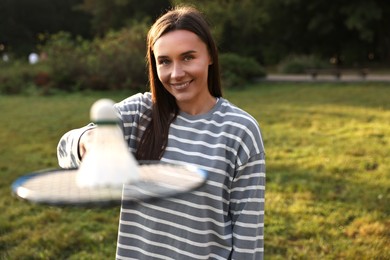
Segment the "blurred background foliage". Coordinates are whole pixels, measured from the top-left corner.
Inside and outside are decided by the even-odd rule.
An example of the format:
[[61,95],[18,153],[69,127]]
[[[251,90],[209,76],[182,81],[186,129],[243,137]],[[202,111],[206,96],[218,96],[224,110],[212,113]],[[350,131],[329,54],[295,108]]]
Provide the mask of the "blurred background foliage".
[[[199,1],[167,0],[151,1],[115,0],[0,0],[0,93],[16,93],[27,89],[17,85],[21,79],[30,79],[23,85],[38,86],[41,92],[49,93],[56,89],[67,90],[94,89],[133,89],[146,88],[147,84],[145,68],[145,38],[147,30],[154,20],[167,9],[176,4],[191,4],[197,7],[207,15],[221,53],[229,58],[222,58],[221,67],[226,71],[223,75],[227,86],[242,86],[250,80],[265,75],[265,68],[285,68],[279,71],[287,73],[296,73],[298,60],[301,67],[298,71],[302,73],[306,68],[317,67],[387,67],[390,63],[390,2],[383,0],[364,1],[360,0],[331,1],[319,0],[247,0],[237,1],[227,0]],[[27,63],[27,55],[33,52],[40,55],[40,61],[32,71],[20,69],[23,62]],[[231,69],[245,63],[249,60],[259,71],[254,75],[250,65],[238,70]],[[231,54],[237,55],[232,60]]]

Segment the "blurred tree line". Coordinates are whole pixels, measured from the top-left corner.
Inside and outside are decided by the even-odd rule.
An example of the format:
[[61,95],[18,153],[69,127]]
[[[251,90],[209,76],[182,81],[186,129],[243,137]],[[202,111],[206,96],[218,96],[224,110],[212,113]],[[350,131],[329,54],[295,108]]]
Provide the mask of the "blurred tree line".
[[47,40],[47,36],[60,31],[70,32],[74,36],[78,35],[88,39],[102,37],[112,30],[118,30],[126,26],[142,23],[149,24],[166,9],[176,3],[191,3],[203,10],[208,16],[222,52],[233,52],[241,55],[253,57],[259,62],[266,65],[276,64],[289,55],[316,55],[327,59],[334,58],[346,64],[358,64],[370,62],[390,62],[390,0],[346,0],[342,1],[312,0],[199,0],[195,1],[165,0],[57,0],[0,0],[0,51],[7,51],[19,55],[25,55]]
[[[211,0],[142,0],[0,0],[0,72],[0,93],[21,93],[28,89],[38,89],[46,93],[58,89],[70,91],[88,89],[102,90],[109,89],[139,89],[147,87],[145,60],[145,40],[148,29],[155,19],[172,6],[178,4],[193,4],[205,13],[210,23],[221,53],[222,79],[225,87],[244,86],[251,79],[265,76],[266,72],[265,67],[277,67],[284,73],[304,73],[309,68],[323,68],[334,66],[359,67],[388,66],[390,62],[390,0],[350,0],[338,1],[316,0]],[[41,55],[41,62],[34,67],[27,67],[20,62],[3,62],[7,60],[26,60],[27,54],[35,52]]]

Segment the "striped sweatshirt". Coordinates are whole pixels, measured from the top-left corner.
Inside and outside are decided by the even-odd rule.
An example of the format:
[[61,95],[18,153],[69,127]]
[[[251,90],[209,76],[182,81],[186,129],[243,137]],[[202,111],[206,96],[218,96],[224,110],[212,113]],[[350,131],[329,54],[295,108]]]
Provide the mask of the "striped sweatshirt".
[[[216,104],[208,113],[196,116],[180,112],[170,126],[167,147],[160,161],[168,163],[189,163],[208,171],[207,183],[196,190],[168,198],[134,203],[122,203],[119,223],[116,259],[235,259],[239,260],[250,259],[263,259],[264,243],[265,153],[259,126],[254,118],[225,99],[221,97]],[[147,93],[134,95],[115,105],[121,118],[123,132],[130,151],[134,153],[145,128],[150,121],[151,94]],[[60,166],[66,168],[78,166],[80,162],[78,154],[78,141],[83,132],[93,126],[89,126],[67,132],[60,140],[57,151]]]

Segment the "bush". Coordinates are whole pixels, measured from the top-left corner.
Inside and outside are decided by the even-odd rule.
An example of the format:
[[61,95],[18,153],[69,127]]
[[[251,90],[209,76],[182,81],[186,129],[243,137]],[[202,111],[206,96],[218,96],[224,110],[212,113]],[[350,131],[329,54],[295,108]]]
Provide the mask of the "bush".
[[42,52],[46,53],[47,57],[47,63],[51,70],[51,77],[55,85],[55,87],[64,90],[72,90],[76,86],[80,84],[80,80],[87,72],[87,68],[85,63],[87,54],[90,50],[90,43],[79,37],[74,40],[71,37],[70,33],[64,32],[60,32],[54,35],[51,35],[46,45],[42,47]]
[[301,74],[305,73],[307,69],[320,69],[329,67],[329,64],[323,61],[317,57],[312,55],[291,55],[293,56],[289,56],[280,63],[278,67],[278,71],[282,73],[289,74]]
[[33,92],[31,91],[41,94],[48,94],[48,87],[50,83],[50,79],[48,76],[49,72],[49,68],[44,63],[30,64],[25,61],[23,62],[19,60],[13,60],[15,61],[0,64],[0,69],[2,73],[0,73],[0,94],[27,94]]
[[68,90],[90,89],[96,90],[135,89],[145,88],[147,82],[147,78],[145,60],[145,38],[147,28],[144,24],[139,24],[122,30],[117,32],[111,32],[102,38],[97,38],[92,41],[88,41],[81,38],[72,39],[71,35],[65,32],[61,32],[52,36],[46,45],[42,47],[42,51],[46,53],[48,57],[47,62],[51,69],[51,77],[59,89]]
[[241,87],[249,83],[257,77],[258,78],[265,77],[266,73],[264,68],[254,59],[247,57],[243,57],[233,53],[226,53],[220,55],[220,61],[222,80],[223,86],[227,88],[236,87]]
[[146,47],[145,43],[146,27],[138,26],[129,29],[125,29],[119,32],[111,32],[103,39],[95,39],[93,45],[96,52],[89,60],[88,66],[93,77],[103,81],[108,85],[110,89],[138,89],[146,87],[147,83],[146,63],[145,62]]

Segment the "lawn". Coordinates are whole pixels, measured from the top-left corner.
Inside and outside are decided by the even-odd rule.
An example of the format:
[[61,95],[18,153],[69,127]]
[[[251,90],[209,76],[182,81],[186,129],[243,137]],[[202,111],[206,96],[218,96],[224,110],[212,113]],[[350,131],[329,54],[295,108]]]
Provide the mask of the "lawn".
[[[265,259],[390,259],[390,164],[390,85],[365,83],[357,84],[330,83],[326,84],[281,84],[261,83],[242,90],[227,90],[225,95],[229,100],[251,113],[260,123],[266,147],[267,159],[267,179],[265,233]],[[126,97],[127,93],[119,92],[83,93],[48,96],[0,96],[0,208],[0,259],[114,259],[120,207],[87,209],[83,208],[64,208],[34,205],[18,200],[11,195],[10,185],[18,177],[38,169],[57,168],[56,147],[58,140],[67,130],[81,126],[88,122],[89,107],[98,98],[107,97],[118,101]]]

